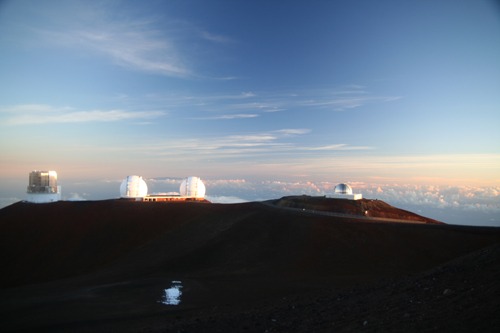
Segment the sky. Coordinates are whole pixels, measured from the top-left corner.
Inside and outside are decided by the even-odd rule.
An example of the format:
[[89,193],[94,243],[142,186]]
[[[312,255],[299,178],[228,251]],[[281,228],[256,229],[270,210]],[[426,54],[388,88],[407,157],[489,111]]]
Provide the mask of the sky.
[[[306,193],[327,194],[336,183],[347,182],[360,192],[406,206],[444,211],[478,209],[493,216],[500,211],[500,3],[492,0],[387,1],[262,1],[198,0],[144,1],[0,1],[0,200],[2,207],[23,198],[30,170],[57,170],[64,198],[98,199],[119,194],[119,182],[128,175],[140,175],[158,185],[158,180],[198,176],[208,182],[207,191],[221,199],[250,200]],[[489,224],[500,224],[500,220],[488,217]]]

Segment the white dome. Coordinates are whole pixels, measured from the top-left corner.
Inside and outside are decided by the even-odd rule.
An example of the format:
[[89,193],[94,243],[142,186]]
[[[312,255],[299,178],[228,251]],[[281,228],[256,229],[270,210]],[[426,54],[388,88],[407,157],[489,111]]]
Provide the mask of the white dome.
[[147,185],[145,181],[143,180],[141,176],[132,175],[126,177],[122,182],[120,188],[120,196],[123,198],[138,198],[146,196],[148,191]]
[[352,189],[349,185],[342,183],[340,184],[339,184],[335,187],[334,192],[336,194],[345,194],[352,195],[353,193]]
[[197,198],[204,198],[206,189],[205,186],[199,177],[189,177],[185,179],[184,179],[180,187],[180,194],[181,196]]

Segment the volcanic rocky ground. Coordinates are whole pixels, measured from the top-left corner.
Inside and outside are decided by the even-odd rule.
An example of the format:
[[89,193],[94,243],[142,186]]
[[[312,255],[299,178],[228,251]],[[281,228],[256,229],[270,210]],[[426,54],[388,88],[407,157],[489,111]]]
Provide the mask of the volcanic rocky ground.
[[[317,197],[297,196],[268,201],[237,204],[214,204],[203,202],[142,202],[115,200],[33,204],[20,202],[0,210],[0,332],[347,332],[356,331],[377,332],[497,332],[500,328],[500,229],[494,228],[447,225],[394,207],[377,200],[352,201]],[[179,305],[164,304],[165,290],[175,284],[182,286]]]

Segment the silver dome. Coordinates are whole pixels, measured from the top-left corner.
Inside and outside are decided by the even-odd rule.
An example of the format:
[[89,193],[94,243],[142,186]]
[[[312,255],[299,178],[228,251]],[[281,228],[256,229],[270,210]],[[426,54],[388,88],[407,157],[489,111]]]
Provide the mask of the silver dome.
[[353,193],[352,188],[348,185],[343,183],[339,183],[335,188],[334,191],[335,194],[345,194],[352,195]]

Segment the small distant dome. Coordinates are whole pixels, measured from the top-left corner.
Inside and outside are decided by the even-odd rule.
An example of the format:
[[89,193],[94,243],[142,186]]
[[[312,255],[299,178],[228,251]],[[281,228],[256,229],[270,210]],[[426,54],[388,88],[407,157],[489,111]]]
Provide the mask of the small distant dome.
[[345,194],[352,195],[353,193],[352,189],[349,185],[342,183],[335,186],[334,193],[337,194]]
[[141,176],[132,175],[126,177],[122,182],[120,188],[120,196],[123,198],[140,198],[146,196],[148,191],[147,185],[145,181],[143,180]]
[[180,187],[180,195],[182,196],[194,198],[204,198],[206,190],[205,186],[199,177],[196,177],[192,176],[183,180]]

